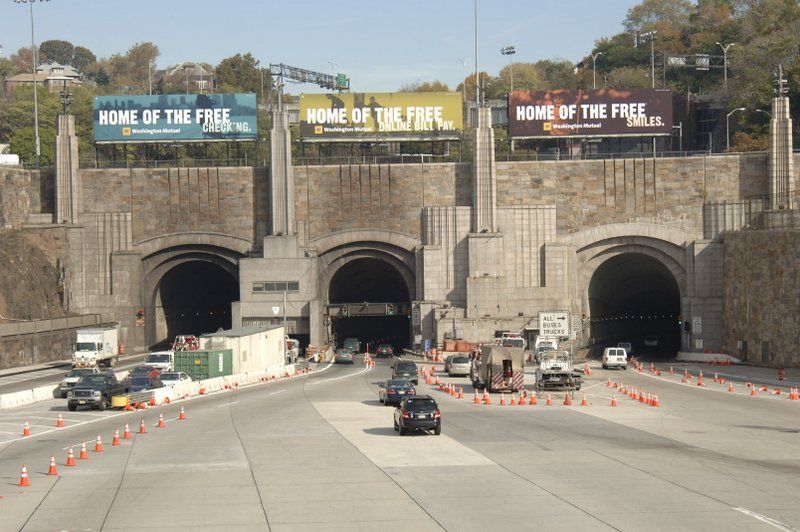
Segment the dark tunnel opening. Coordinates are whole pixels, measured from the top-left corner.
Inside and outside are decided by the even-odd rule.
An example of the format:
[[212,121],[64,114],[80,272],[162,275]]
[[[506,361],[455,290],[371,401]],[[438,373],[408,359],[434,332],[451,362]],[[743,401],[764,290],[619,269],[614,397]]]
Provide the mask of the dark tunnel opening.
[[[596,270],[589,284],[590,325],[592,342],[595,347],[591,352],[598,357],[602,352],[602,348],[620,342],[632,342],[634,355],[653,358],[674,356],[680,348],[680,327],[678,321],[681,311],[680,291],[673,274],[659,261],[646,255],[634,253],[626,253],[607,260]],[[658,345],[652,345],[654,336]]]
[[349,317],[334,318],[330,326],[338,347],[348,337],[358,338],[363,344],[369,343],[372,351],[378,343],[387,342],[394,346],[395,352],[409,345],[410,320],[406,313],[400,312],[393,316],[354,316],[358,311],[358,303],[404,303],[407,307],[410,301],[409,289],[401,274],[394,266],[380,259],[365,258],[354,260],[341,267],[334,275],[331,281],[329,291],[329,303],[334,304],[350,303],[353,311]]
[[[158,286],[158,296],[163,314],[162,334],[159,339],[160,348],[167,342],[172,342],[177,335],[196,335],[231,328],[231,302],[239,300],[239,286],[235,277],[218,265],[204,261],[192,261],[175,266],[164,275]],[[165,328],[166,338],[162,335]]]

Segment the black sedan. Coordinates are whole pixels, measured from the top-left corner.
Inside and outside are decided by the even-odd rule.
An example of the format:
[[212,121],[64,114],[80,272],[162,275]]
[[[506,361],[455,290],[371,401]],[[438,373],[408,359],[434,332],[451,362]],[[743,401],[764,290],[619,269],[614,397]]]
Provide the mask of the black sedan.
[[334,359],[334,363],[339,364],[354,364],[354,356],[352,351],[348,349],[344,348],[340,348],[335,352]]
[[399,406],[395,409],[394,416],[394,429],[399,432],[401,436],[406,434],[409,430],[433,430],[436,435],[441,435],[441,413],[435,400],[426,394],[421,396],[409,397],[402,400]]
[[394,355],[392,344],[382,343],[378,345],[376,352],[376,358],[390,358]]
[[379,394],[379,399],[384,405],[398,404],[406,397],[416,395],[416,391],[412,383],[406,379],[390,379],[380,385]]

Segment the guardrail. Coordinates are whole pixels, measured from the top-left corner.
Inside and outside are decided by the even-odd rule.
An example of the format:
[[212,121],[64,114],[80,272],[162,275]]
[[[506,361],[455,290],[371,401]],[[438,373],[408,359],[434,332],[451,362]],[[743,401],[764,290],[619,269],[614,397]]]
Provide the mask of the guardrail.
[[25,321],[18,321],[0,324],[0,338],[5,337],[56,331],[60,330],[92,326],[112,321],[109,317],[99,313],[97,314],[88,314],[59,318]]

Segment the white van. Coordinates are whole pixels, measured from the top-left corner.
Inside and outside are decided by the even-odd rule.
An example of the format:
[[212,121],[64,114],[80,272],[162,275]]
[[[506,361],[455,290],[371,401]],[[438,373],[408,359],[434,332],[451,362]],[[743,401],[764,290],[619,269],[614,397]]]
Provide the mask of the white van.
[[627,353],[625,349],[621,347],[608,347],[604,349],[602,357],[602,367],[605,369],[612,367],[627,369]]
[[159,370],[161,372],[173,371],[174,367],[174,351],[159,351],[157,352],[152,352],[148,354],[143,365]]

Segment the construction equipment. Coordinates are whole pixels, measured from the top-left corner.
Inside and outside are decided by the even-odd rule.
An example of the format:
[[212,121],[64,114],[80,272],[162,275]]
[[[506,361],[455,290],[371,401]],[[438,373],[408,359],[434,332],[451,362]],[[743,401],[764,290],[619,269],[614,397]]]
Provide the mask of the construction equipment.
[[524,365],[525,359],[524,350],[519,347],[505,347],[497,345],[488,345],[483,347],[481,355],[474,360],[470,376],[475,387],[479,389],[486,389],[491,392],[498,391],[518,391],[524,389]]
[[536,386],[538,390],[551,389],[580,390],[582,383],[582,377],[574,368],[571,354],[565,350],[549,350],[541,353],[541,359],[536,370]]

